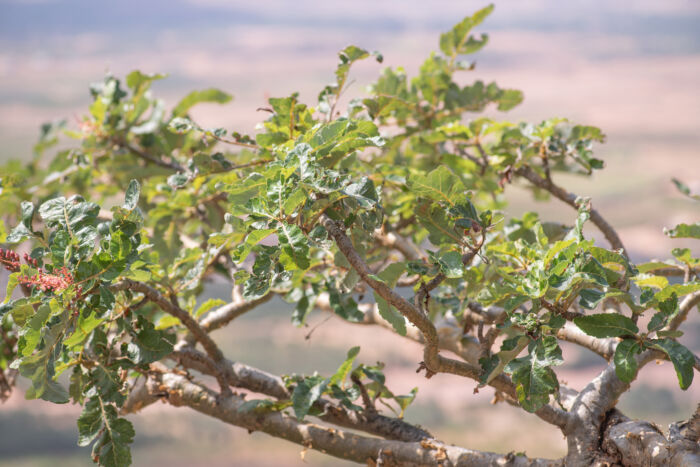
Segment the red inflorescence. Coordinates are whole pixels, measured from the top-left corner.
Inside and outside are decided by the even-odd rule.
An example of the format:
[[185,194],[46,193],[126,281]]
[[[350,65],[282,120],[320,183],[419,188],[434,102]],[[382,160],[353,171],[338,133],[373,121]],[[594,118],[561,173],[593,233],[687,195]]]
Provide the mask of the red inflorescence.
[[[18,279],[19,283],[29,287],[35,286],[44,291],[59,292],[71,286],[74,282],[74,278],[70,271],[65,267],[56,270],[51,273],[45,272],[42,268],[38,268],[38,261],[25,253],[23,256],[25,263],[30,266],[38,269],[38,273],[31,276],[27,275],[21,275]],[[16,272],[20,270],[20,258],[19,254],[11,250],[7,250],[0,248],[0,262],[9,272]],[[82,299],[82,287],[77,287],[77,299]]]
[[74,279],[71,273],[66,267],[59,268],[52,274],[44,272],[40,267],[38,273],[30,277],[25,275],[19,277],[19,283],[29,286],[37,286],[43,291],[53,291],[57,292],[65,289],[73,284]]
[[20,268],[20,258],[18,254],[13,251],[0,248],[0,262],[7,270],[11,272],[17,272]]
[[38,268],[38,261],[34,258],[30,257],[26,252],[23,256],[25,263],[36,268],[37,266]]

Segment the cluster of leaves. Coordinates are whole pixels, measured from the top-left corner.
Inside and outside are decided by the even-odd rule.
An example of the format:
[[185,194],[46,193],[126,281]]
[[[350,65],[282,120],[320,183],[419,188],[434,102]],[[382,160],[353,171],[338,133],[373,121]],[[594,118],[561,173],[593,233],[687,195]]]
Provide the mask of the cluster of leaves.
[[[128,465],[133,429],[117,412],[127,396],[128,384],[172,351],[177,334],[186,332],[180,320],[167,314],[144,297],[118,285],[123,280],[142,281],[198,320],[224,302],[202,299],[205,279],[218,274],[238,284],[247,301],[276,293],[294,305],[291,322],[302,326],[323,295],[335,314],[351,322],[364,320],[359,305],[370,291],[319,220],[326,215],[344,229],[357,252],[373,270],[372,278],[393,288],[403,281],[405,295],[424,296],[423,310],[432,319],[447,317],[461,321],[469,303],[502,307],[508,318],[497,326],[506,337],[498,352],[484,355],[482,385],[506,372],[516,385],[518,399],[525,409],[533,412],[557,396],[559,385],[553,367],[564,363],[556,332],[571,321],[590,337],[620,339],[614,358],[619,379],[630,382],[637,374],[637,355],[646,348],[666,352],[676,368],[681,389],[690,387],[695,356],[677,341],[679,331],[667,328],[677,314],[681,297],[700,290],[696,273],[699,262],[688,249],[673,250],[674,260],[633,265],[622,251],[606,249],[585,238],[583,228],[591,214],[587,200],[579,200],[579,212],[573,226],[542,222],[535,213],[506,219],[503,192],[524,167],[549,180],[556,171],[590,174],[604,163],[592,156],[592,145],[605,139],[600,129],[554,119],[535,124],[503,122],[474,115],[490,106],[505,112],[522,102],[522,92],[488,83],[459,84],[457,74],[475,68],[463,58],[484,48],[489,37],[470,34],[493,9],[488,7],[464,19],[439,39],[440,53],[431,54],[410,81],[403,69],[385,68],[364,99],[353,99],[343,114],[337,108],[354,62],[378,55],[351,45],[340,52],[335,83],[321,90],[316,108],[300,103],[298,94],[269,100],[270,114],[255,137],[197,125],[188,113],[196,103],[227,103],[232,96],[215,89],[191,92],[168,113],[163,101],[152,96],[151,84],[165,77],[133,71],[123,83],[112,75],[91,87],[93,102],[76,130],[61,122],[44,125],[31,163],[8,162],[0,180],[0,243],[27,250],[31,260],[10,275],[6,298],[1,306],[0,371],[12,366],[33,383],[26,396],[62,403],[70,399],[85,406],[79,424],[81,446],[94,443],[93,458],[103,465]],[[328,397],[350,410],[368,410],[367,402],[393,402],[401,415],[416,393],[398,397],[388,390],[380,366],[352,365],[359,349],[354,348],[334,376],[288,377],[291,400],[250,401],[246,410],[291,410],[299,420],[319,413],[321,398]],[[379,313],[400,334],[407,334],[406,317],[375,293]],[[63,287],[45,288],[20,279],[62,272],[71,278]],[[416,251],[400,255],[377,240],[386,233],[408,239]],[[79,142],[43,163],[42,157],[61,135]],[[699,224],[682,224],[667,232],[671,237],[700,238]],[[629,314],[593,311],[609,300],[625,305]],[[670,269],[687,274],[685,283],[671,282],[659,272]],[[646,331],[641,333],[636,321],[643,314],[652,315]],[[70,368],[70,387],[67,391],[56,378]],[[441,285],[428,296],[425,286],[433,280]],[[679,190],[692,197],[687,187],[678,181]]]
[[[386,406],[398,416],[403,417],[404,411],[416,397],[417,387],[407,395],[396,395],[385,386],[386,378],[382,370],[384,366],[381,362],[371,366],[363,364],[353,365],[360,350],[360,347],[353,347],[348,351],[346,359],[332,376],[325,378],[317,374],[306,376],[293,375],[285,378],[285,383],[291,390],[291,397],[287,400],[255,399],[246,402],[239,407],[239,411],[253,411],[257,413],[271,411],[281,411],[290,408],[297,419],[302,420],[308,416],[320,416],[327,410],[322,403],[324,395],[334,403],[353,411],[363,411],[371,416],[376,412],[376,403],[378,402]],[[362,400],[364,407],[356,404],[357,400]],[[392,401],[396,406],[389,405]]]
[[[110,287],[116,279],[147,275],[149,260],[141,241],[143,218],[138,206],[139,184],[134,180],[128,186],[124,203],[113,208],[109,222],[100,218],[99,206],[78,196],[53,198],[36,207],[30,202],[23,203],[21,221],[10,233],[8,241],[30,239],[37,245],[30,253],[31,260],[9,276],[5,300],[0,307],[0,317],[13,323],[17,329],[16,359],[9,365],[32,383],[26,394],[27,399],[39,398],[57,403],[74,402],[84,404],[84,410],[78,422],[81,446],[94,442],[93,458],[104,465],[121,465],[129,459],[128,445],[135,435],[129,421],[117,416],[117,409],[125,402],[127,377],[146,370],[149,364],[171,352],[174,336],[154,329],[151,318],[145,309],[131,313],[129,294],[115,294]],[[41,284],[60,270],[66,279],[61,287],[46,287]],[[70,369],[70,386],[68,390],[55,379]],[[19,286],[24,287],[25,297],[12,299],[13,291]],[[44,226],[41,231],[32,230],[36,214]],[[30,275],[37,278],[36,283],[22,281]]]

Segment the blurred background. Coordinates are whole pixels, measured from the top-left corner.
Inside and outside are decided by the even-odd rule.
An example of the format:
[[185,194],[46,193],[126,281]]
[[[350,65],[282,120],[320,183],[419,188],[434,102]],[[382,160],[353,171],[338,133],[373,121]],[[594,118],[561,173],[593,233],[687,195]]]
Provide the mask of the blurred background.
[[[313,105],[319,90],[332,80],[338,51],[350,43],[384,54],[384,65],[368,60],[353,67],[354,83],[346,96],[360,96],[383,66],[405,66],[410,76],[430,52],[438,49],[438,34],[487,3],[483,1],[355,0],[351,2],[269,0],[265,1],[173,0],[98,2],[91,0],[0,0],[0,160],[29,158],[41,123],[66,117],[73,126],[89,104],[88,83],[100,80],[107,71],[122,77],[132,70],[169,73],[169,79],[154,83],[154,92],[173,105],[190,90],[215,86],[236,96],[227,106],[200,105],[193,114],[200,124],[251,133],[265,115],[255,111],[269,99],[300,91],[302,100]],[[592,196],[594,205],[614,223],[635,261],[669,257],[671,247],[689,247],[699,254],[697,242],[670,241],[661,229],[700,218],[698,204],[678,194],[669,179],[676,176],[700,194],[700,2],[692,0],[618,0],[511,0],[496,2],[496,9],[478,31],[490,33],[490,44],[476,56],[477,70],[464,74],[464,80],[495,80],[502,86],[522,89],[525,102],[507,114],[491,114],[500,119],[537,121],[556,116],[601,127],[609,137],[596,153],[608,166],[592,178],[560,177],[560,182],[578,194]],[[290,308],[274,301],[263,310],[246,315],[216,337],[230,357],[275,373],[333,372],[351,346],[361,343],[360,362],[386,362],[388,386],[399,394],[418,386],[418,398],[405,414],[408,420],[422,425],[447,442],[496,451],[523,451],[532,456],[560,456],[566,451],[562,434],[532,416],[504,405],[490,406],[491,390],[473,396],[474,383],[443,374],[427,380],[414,374],[420,348],[382,330],[353,326],[313,314],[308,326],[318,326],[308,340],[309,328],[296,329],[290,325]],[[342,465],[337,461],[263,435],[245,432],[182,409],[155,406],[132,418],[137,430],[133,465]],[[78,408],[24,400],[19,390],[0,410],[0,464],[15,466],[91,465],[88,451],[76,447]],[[700,383],[680,392],[671,364],[647,365],[633,390],[623,396],[620,407],[629,415],[665,424],[686,417],[700,398]],[[566,346],[564,352],[574,363],[559,371],[559,380],[579,389],[601,369],[599,358]],[[535,207],[544,218],[572,223],[575,214],[557,201],[535,206],[513,189],[513,215]],[[700,320],[694,312],[682,341],[697,352],[700,348]],[[212,284],[211,295],[226,298],[231,291]]]

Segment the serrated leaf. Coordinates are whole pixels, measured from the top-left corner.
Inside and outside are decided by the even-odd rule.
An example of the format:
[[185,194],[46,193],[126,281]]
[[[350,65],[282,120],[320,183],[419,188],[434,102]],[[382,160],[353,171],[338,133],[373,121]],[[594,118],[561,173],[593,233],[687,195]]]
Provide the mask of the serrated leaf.
[[318,376],[312,376],[305,379],[298,383],[294,389],[291,396],[292,406],[296,417],[299,421],[303,421],[305,417],[308,413],[311,407],[322,395],[330,381],[329,379],[324,379]]
[[99,399],[96,397],[87,401],[77,421],[79,434],[78,443],[79,446],[87,446],[93,442],[98,435],[99,435],[103,425],[102,413]]
[[461,278],[464,274],[464,266],[462,262],[462,255],[456,251],[450,251],[440,256],[439,261],[440,268],[447,278]]
[[309,252],[309,242],[301,229],[297,225],[281,224],[277,231],[280,246],[282,250],[280,257],[280,262],[284,265],[286,270],[292,270],[297,269],[304,270],[308,269],[310,265]]
[[694,375],[694,370],[695,358],[692,352],[678,342],[668,338],[655,340],[652,346],[666,353],[673,364],[676,372],[681,389],[685,390],[691,385]]
[[629,383],[636,377],[638,366],[636,355],[641,352],[641,348],[638,342],[633,339],[624,339],[617,345],[614,356],[615,370],[618,377],[621,381]]
[[445,201],[452,205],[463,199],[466,190],[462,182],[447,166],[442,165],[426,174],[413,174],[408,177],[408,186],[412,193],[423,197],[430,198],[437,201]]
[[516,395],[522,407],[529,412],[534,412],[544,405],[548,403],[551,395],[556,394],[559,388],[559,384],[556,375],[550,366],[562,363],[561,350],[553,336],[549,336],[530,345],[530,355],[511,361],[506,367],[506,372],[512,375],[513,381],[516,385]]
[[654,295],[654,298],[659,301],[663,301],[671,297],[675,294],[678,297],[693,293],[700,290],[700,282],[691,282],[684,284],[673,284],[666,287],[662,290],[658,292]]
[[133,441],[135,434],[132,423],[127,420],[118,417],[116,409],[111,405],[103,405],[103,417],[104,431],[102,436],[98,442],[93,446],[93,456],[98,458],[99,465],[106,467],[128,467],[131,463],[131,454],[129,446]]
[[640,331],[635,323],[630,319],[620,314],[612,313],[603,313],[599,314],[578,317],[574,318],[574,323],[583,331],[587,334],[592,336],[601,338],[608,337],[619,337],[629,335],[635,335]]

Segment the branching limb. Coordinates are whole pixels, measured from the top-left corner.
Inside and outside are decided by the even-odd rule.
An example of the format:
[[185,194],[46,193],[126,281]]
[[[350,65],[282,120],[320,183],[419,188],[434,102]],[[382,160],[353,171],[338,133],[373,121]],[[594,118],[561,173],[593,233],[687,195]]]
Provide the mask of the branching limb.
[[530,459],[520,456],[504,455],[470,450],[448,445],[432,439],[426,439],[419,442],[407,442],[368,437],[311,423],[303,423],[288,415],[278,412],[257,413],[240,409],[245,401],[241,396],[235,395],[220,397],[205,387],[187,380],[182,376],[168,373],[161,376],[161,387],[167,390],[169,403],[175,406],[186,406],[206,415],[222,420],[226,423],[244,428],[250,431],[261,431],[273,436],[340,458],[362,463],[379,461],[388,466],[464,465],[479,466],[505,465],[522,466],[546,466],[561,465],[560,461],[540,459]]
[[613,357],[617,340],[613,338],[597,338],[589,335],[580,330],[577,326],[572,323],[567,321],[564,326],[557,331],[557,337],[562,340],[576,344],[586,348],[594,352],[603,358],[608,361]]
[[200,325],[205,332],[210,332],[224,326],[241,315],[270,300],[274,296],[273,292],[268,294],[260,298],[248,301],[232,302],[228,304],[224,305],[208,314],[201,322]]
[[[577,207],[576,202],[577,196],[565,190],[552,182],[541,177],[531,168],[527,166],[519,167],[514,173],[526,179],[536,186],[549,192],[557,198],[576,209]],[[619,250],[623,250],[626,255],[626,250],[619,236],[615,230],[600,214],[597,210],[591,208],[590,215],[590,219],[593,224],[597,226],[614,249]]]
[[642,421],[631,420],[615,411],[608,419],[608,423],[603,432],[601,447],[603,451],[624,465],[666,466],[681,467],[696,465],[700,465],[700,445],[686,439],[675,440],[666,438],[657,427],[650,423]]
[[677,330],[681,324],[685,321],[691,309],[696,306],[700,304],[700,291],[687,295],[683,300],[679,306],[679,311],[675,317],[671,320],[667,327],[668,330]]
[[192,334],[197,341],[201,343],[210,358],[217,362],[223,360],[223,354],[216,344],[207,333],[193,317],[187,312],[166,298],[159,292],[155,289],[147,284],[129,279],[125,279],[110,286],[110,291],[115,292],[129,290],[143,294],[147,299],[157,305],[165,312],[179,319],[182,323]]
[[[384,283],[373,278],[371,271],[354,247],[351,241],[335,222],[324,214],[320,217],[320,221],[326,229],[348,261],[366,283],[380,296],[393,306],[420,331],[424,339],[424,359],[423,364],[428,376],[442,372],[463,376],[479,381],[481,374],[481,368],[477,365],[448,358],[439,355],[439,337],[434,323],[416,307],[395,292]],[[544,420],[556,426],[562,427],[566,425],[568,416],[565,411],[549,406],[545,406],[536,413]],[[492,380],[492,386],[515,399],[515,387],[508,377],[503,374]]]
[[[185,367],[207,375],[216,376],[217,372],[222,371],[226,374],[228,384],[235,388],[244,389],[269,396],[279,400],[288,400],[291,396],[291,392],[284,384],[281,378],[277,376],[241,363],[225,360],[220,367],[214,367],[202,361],[207,357],[190,347],[186,352],[174,353],[169,357],[175,359]],[[433,437],[426,431],[409,424],[400,419],[390,418],[377,413],[358,413],[320,397],[313,406],[321,412],[318,418],[327,422],[338,426],[361,430],[385,438],[406,441],[415,441],[428,437]]]
[[[567,461],[575,465],[593,462],[593,457],[599,446],[601,427],[609,413],[616,405],[621,395],[629,389],[631,382],[623,382],[617,377],[614,362],[611,362],[603,371],[580,392],[574,401],[570,411],[573,415],[568,426],[564,430],[568,443],[568,450]],[[638,369],[637,374],[648,363],[656,359],[666,358],[664,353],[649,349],[636,357]],[[640,428],[643,432],[646,428]],[[653,465],[657,465],[654,460]]]

